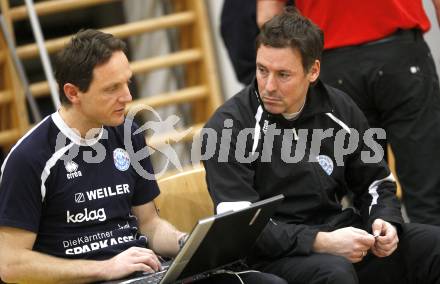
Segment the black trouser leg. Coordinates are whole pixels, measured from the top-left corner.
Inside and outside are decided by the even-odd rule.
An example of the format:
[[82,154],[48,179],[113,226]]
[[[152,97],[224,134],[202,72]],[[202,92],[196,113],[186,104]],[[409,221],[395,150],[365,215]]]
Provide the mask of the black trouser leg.
[[312,284],[354,284],[358,283],[356,272],[351,262],[342,257],[328,254],[314,254],[307,256],[300,256],[286,257],[272,262],[264,267],[264,271],[270,273],[277,275],[287,280],[289,284],[297,283]]
[[365,114],[371,127],[380,127],[386,130],[388,140],[395,154],[397,175],[402,186],[403,192],[403,200],[408,214],[412,222],[440,225],[440,175],[437,171],[440,167],[440,88],[433,60],[428,48],[420,33],[411,39],[404,39],[376,45],[355,47],[324,52],[321,71],[321,77],[323,81],[344,91],[351,96]]
[[201,284],[241,284],[242,282],[246,284],[288,284],[285,280],[277,276],[268,273],[256,272],[240,272],[234,273],[220,273],[203,280],[197,281],[194,283]]
[[383,258],[378,258],[371,254],[367,255],[362,262],[354,265],[357,271],[360,283],[390,284],[397,283],[407,283],[440,284],[440,227],[436,226],[417,224],[404,224],[398,248],[391,256]]
[[297,256],[287,257],[261,265],[260,269],[279,276],[287,280],[289,284],[304,283],[312,284],[319,283],[335,283],[342,284],[349,283],[372,284],[393,284],[397,283],[402,284],[406,283],[411,284],[440,284],[440,226],[409,223],[402,225],[402,231],[399,237],[400,241],[397,250],[388,257],[380,258],[370,253],[359,263],[353,264],[345,258],[328,254],[312,254],[308,256]]

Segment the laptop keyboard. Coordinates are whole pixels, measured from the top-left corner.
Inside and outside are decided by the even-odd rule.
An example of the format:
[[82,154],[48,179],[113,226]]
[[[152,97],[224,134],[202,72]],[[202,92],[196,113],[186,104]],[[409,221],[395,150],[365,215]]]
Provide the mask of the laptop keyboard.
[[129,283],[142,284],[154,284],[159,283],[164,276],[167,270],[162,270],[162,271],[151,274]]
[[[162,266],[163,269],[161,271],[149,274],[121,282],[120,284],[159,284],[162,279],[166,273],[170,265]],[[247,270],[250,268],[241,261],[238,261],[224,266],[219,268],[220,270],[239,271]],[[219,269],[215,269],[214,271],[207,272],[196,275],[194,275],[192,279],[193,281],[203,279],[209,277],[212,273]]]
[[160,283],[160,280],[163,278],[169,267],[169,265],[164,266],[166,267],[162,266],[163,268],[162,270],[158,272],[152,273],[136,278],[135,278],[121,282],[120,284],[132,284],[130,283],[138,284],[151,284]]

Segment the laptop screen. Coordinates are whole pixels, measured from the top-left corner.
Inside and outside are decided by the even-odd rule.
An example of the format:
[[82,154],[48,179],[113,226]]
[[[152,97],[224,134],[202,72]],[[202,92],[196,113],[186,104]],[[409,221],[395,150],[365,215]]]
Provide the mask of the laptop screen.
[[243,259],[250,253],[258,237],[277,208],[284,198],[282,194],[254,203],[250,206],[236,211],[227,212],[204,219],[198,222],[190,235],[189,239],[173,262],[161,283],[166,283],[184,279]]
[[[243,260],[251,252],[256,241],[280,203],[284,198],[283,194],[277,196],[256,202],[245,208],[216,215],[198,221],[191,233],[187,241],[167,270],[140,277],[136,277],[116,282],[105,282],[108,283],[158,283],[165,284],[198,279],[201,275],[214,270],[220,267]],[[161,274],[157,281],[151,281],[157,274]]]

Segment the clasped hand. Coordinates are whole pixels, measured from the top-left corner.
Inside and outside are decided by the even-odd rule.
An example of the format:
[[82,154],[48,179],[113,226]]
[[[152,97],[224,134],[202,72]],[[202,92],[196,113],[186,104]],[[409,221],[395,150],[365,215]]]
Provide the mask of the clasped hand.
[[376,219],[372,226],[373,235],[361,229],[350,227],[342,228],[331,232],[318,234],[315,244],[315,251],[324,253],[328,253],[345,257],[353,263],[359,262],[366,256],[369,251],[378,257],[385,257],[391,255],[396,249],[399,241],[396,229],[392,224],[381,219]]

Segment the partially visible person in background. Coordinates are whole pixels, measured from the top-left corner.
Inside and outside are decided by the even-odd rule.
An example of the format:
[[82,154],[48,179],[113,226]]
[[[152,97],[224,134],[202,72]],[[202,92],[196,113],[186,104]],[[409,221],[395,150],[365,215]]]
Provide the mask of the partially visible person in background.
[[221,35],[226,47],[238,81],[246,85],[252,81],[255,74],[255,55],[256,51],[255,46],[255,39],[259,31],[256,22],[256,7],[255,0],[224,0],[221,16]]
[[[324,31],[325,43],[320,76],[323,81],[342,90],[351,96],[365,114],[371,127],[384,128],[396,159],[396,171],[403,190],[403,199],[409,218],[414,222],[440,225],[440,175],[436,172],[440,165],[440,151],[436,149],[440,142],[440,91],[438,77],[430,50],[423,38],[423,33],[429,30],[430,24],[420,0],[331,1],[321,0],[312,1],[296,0],[294,4],[303,14],[314,22]],[[285,0],[255,0],[258,26],[260,26],[274,15],[282,12],[285,5],[292,4]],[[255,74],[255,66],[245,65],[238,61],[233,64],[237,74]],[[433,1],[440,26],[440,0]],[[256,56],[250,46],[254,43],[249,43],[247,57]],[[228,51],[240,43],[231,44],[225,41]],[[248,28],[253,32],[255,25]],[[236,29],[228,32],[235,33]]]
[[[255,40],[260,30],[257,25],[256,0],[224,0],[221,15],[221,35],[232,64],[237,78],[240,83],[247,85],[251,83],[255,75],[255,57],[256,51],[255,44]],[[267,0],[273,4],[267,6],[266,15],[274,15],[280,11],[286,5],[291,5],[294,1],[288,0],[285,4],[285,0],[277,1]]]

